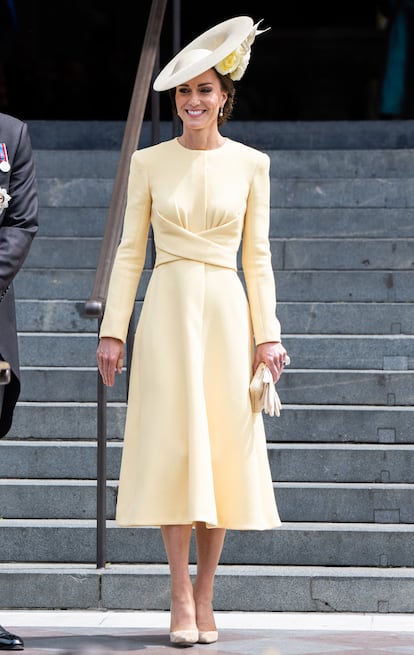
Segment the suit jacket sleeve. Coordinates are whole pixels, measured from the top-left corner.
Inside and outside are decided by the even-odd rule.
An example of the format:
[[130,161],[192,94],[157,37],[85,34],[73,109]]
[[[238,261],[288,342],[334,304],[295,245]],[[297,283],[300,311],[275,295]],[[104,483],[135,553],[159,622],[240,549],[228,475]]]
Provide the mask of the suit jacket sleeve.
[[254,174],[249,194],[245,219],[242,248],[242,264],[249,302],[254,336],[256,345],[261,343],[281,340],[281,330],[279,321],[276,316],[276,290],[275,279],[272,264],[269,238],[270,218],[270,160],[267,154],[261,153]]
[[28,253],[33,238],[38,228],[38,200],[35,179],[35,170],[30,139],[26,123],[22,123],[20,135],[15,153],[10,162],[11,170],[7,192],[11,197],[8,207],[3,210],[3,215],[0,214],[0,292],[6,290],[20,269]]
[[127,197],[127,203],[121,242],[118,248],[111,274],[104,314],[100,329],[100,337],[107,336],[117,338],[125,342],[139,282],[145,262],[146,252],[150,222],[152,200],[146,171],[139,159],[139,150],[132,155],[129,175]]

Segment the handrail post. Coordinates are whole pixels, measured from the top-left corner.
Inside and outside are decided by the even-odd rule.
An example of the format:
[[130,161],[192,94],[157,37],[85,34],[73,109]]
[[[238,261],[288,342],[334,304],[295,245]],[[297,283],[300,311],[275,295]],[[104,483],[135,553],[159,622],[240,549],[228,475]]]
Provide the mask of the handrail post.
[[[96,554],[97,568],[104,568],[107,560],[106,527],[106,494],[107,472],[107,459],[106,455],[107,439],[107,415],[106,411],[107,395],[107,390],[98,369],[97,380],[97,514],[96,537]],[[102,322],[100,318],[99,324]]]
[[[152,88],[151,91],[151,114],[152,144],[159,143],[160,139],[160,94]],[[159,70],[160,51],[158,46],[156,57],[155,60],[154,71],[152,79],[152,84],[155,78],[155,75]]]
[[[167,0],[152,0],[149,16],[126,123],[118,166],[115,177],[109,209],[91,296],[85,303],[85,317],[98,319],[98,340],[112,267],[122,230],[122,221],[125,210],[130,158],[138,146],[152,77],[159,58],[159,44]],[[107,446],[107,391],[98,369],[97,390],[97,512],[96,560],[98,569],[104,567],[107,559],[106,544],[106,496],[107,474],[106,464]],[[126,392],[128,397],[130,370],[135,320],[133,311],[128,332],[126,360],[127,374]],[[153,140],[159,141],[159,98],[156,97],[153,112]]]

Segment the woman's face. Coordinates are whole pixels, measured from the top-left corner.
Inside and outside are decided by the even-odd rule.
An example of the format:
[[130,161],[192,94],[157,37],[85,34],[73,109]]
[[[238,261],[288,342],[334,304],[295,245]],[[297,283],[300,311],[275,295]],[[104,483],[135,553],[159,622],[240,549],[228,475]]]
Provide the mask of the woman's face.
[[185,128],[194,129],[204,129],[211,125],[217,126],[217,119],[220,108],[225,104],[227,97],[227,93],[222,90],[220,82],[214,70],[210,69],[189,81],[176,87],[175,96],[175,102],[178,115],[181,119]]

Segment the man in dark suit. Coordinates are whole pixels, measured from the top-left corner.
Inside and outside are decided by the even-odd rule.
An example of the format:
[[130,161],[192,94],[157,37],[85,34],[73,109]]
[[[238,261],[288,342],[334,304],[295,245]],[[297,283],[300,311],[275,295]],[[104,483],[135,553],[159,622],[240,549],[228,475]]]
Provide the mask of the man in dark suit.
[[[20,377],[16,320],[13,281],[20,269],[29,251],[33,239],[38,229],[38,201],[31,141],[26,123],[8,115],[0,113],[0,359],[10,363],[10,380],[8,384],[0,385],[0,437],[4,437],[11,428],[14,409],[20,393]],[[23,641],[0,626],[0,650],[22,650],[24,646]]]

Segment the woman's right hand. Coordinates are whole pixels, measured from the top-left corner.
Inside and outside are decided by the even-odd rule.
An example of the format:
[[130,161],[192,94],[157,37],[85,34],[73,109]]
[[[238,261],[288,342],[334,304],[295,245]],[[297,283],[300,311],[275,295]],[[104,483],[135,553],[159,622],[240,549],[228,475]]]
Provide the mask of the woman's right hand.
[[97,350],[97,357],[98,367],[104,383],[107,386],[113,386],[115,381],[115,372],[121,375],[124,355],[124,343],[119,339],[111,337],[101,337]]

